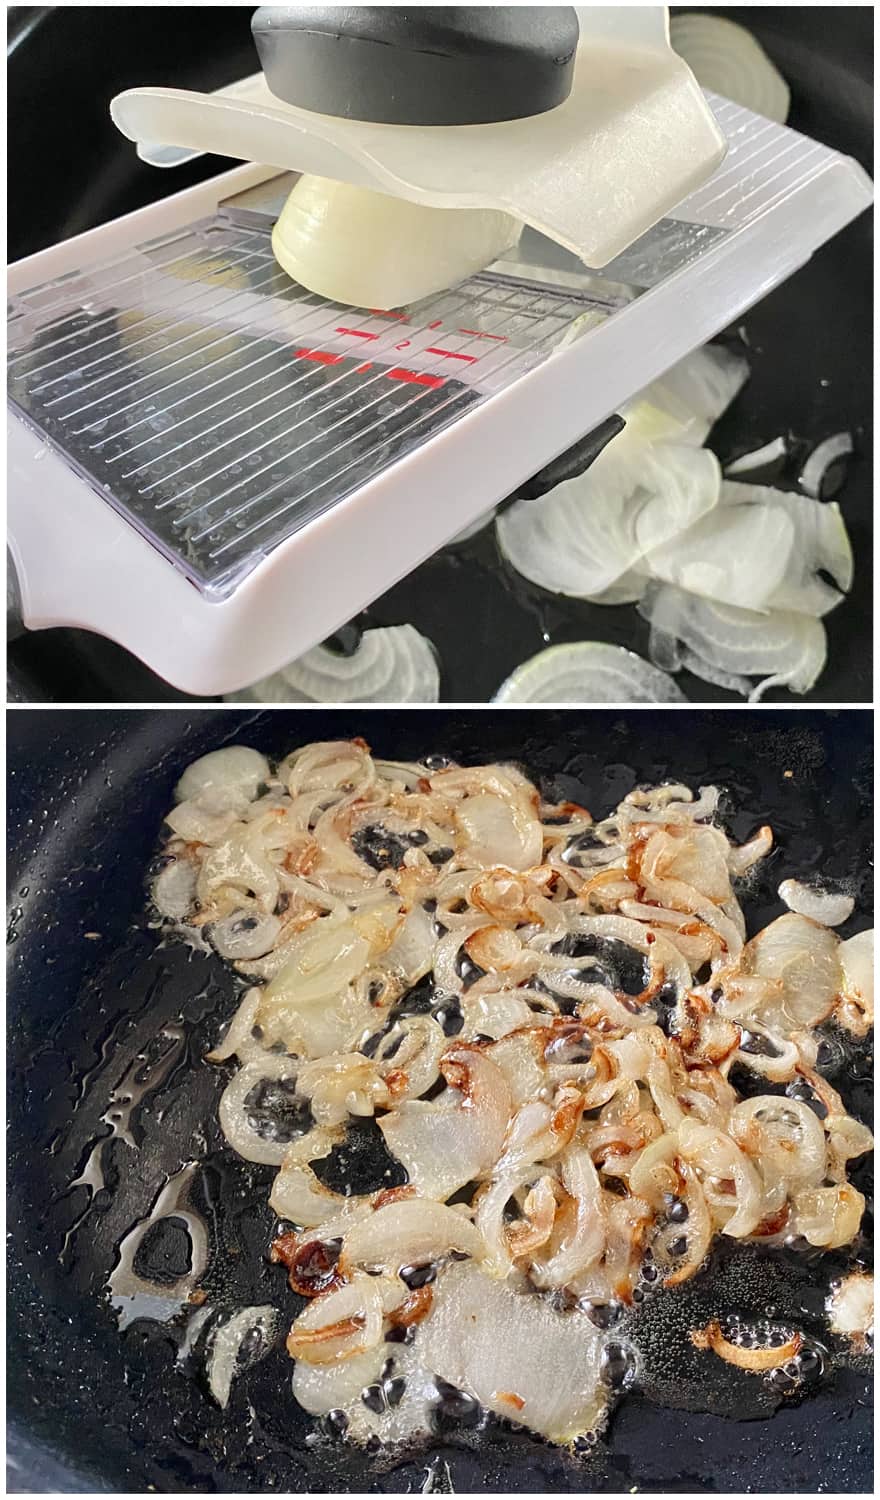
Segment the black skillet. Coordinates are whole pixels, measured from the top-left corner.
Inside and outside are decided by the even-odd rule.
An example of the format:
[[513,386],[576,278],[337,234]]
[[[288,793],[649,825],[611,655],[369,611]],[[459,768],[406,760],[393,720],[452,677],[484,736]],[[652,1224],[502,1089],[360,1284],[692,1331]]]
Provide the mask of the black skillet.
[[[718,1382],[702,1361],[682,1375],[689,1311],[684,1287],[673,1302],[647,1301],[641,1315],[649,1342],[647,1392],[626,1395],[594,1457],[579,1465],[527,1434],[494,1422],[479,1436],[453,1431],[394,1468],[329,1440],[305,1443],[312,1424],[292,1403],[287,1355],[280,1348],[236,1381],[225,1416],[200,1381],[175,1368],[175,1336],[143,1320],[120,1335],[103,1290],[119,1236],[146,1213],[166,1175],[196,1156],[213,1249],[206,1284],[218,1306],[271,1301],[291,1316],[296,1309],[281,1272],[263,1259],[274,1223],[265,1202],[270,1169],[248,1167],[218,1137],[216,1104],[224,1073],[201,1059],[234,1007],[235,982],[220,961],[172,944],[161,948],[145,920],[145,874],[176,779],[189,760],[222,743],[244,742],[276,756],[307,740],[363,734],[378,753],[397,758],[440,752],[465,762],[515,757],[555,796],[583,801],[601,816],[638,782],[673,778],[724,786],[731,832],[742,839],[767,819],[779,843],[744,902],[751,929],[780,913],[777,882],[818,871],[856,891],[857,906],[844,935],[870,922],[871,723],[868,712],[530,712],[287,710],[163,710],[142,711],[12,711],[9,717],[9,1259],[8,1310],[11,1483],[18,1490],[299,1491],[419,1491],[431,1453],[447,1462],[455,1491],[864,1492],[870,1481],[870,1388],[865,1371],[839,1367],[802,1402],[784,1401],[772,1415],[748,1375]],[[775,1304],[778,1314],[820,1334],[823,1289],[842,1261],[746,1252],[746,1260],[722,1261],[723,1306],[756,1317]],[[112,1088],[137,1052],[152,1045],[161,1026],[183,1017],[188,1051],[133,1115],[137,1150],[117,1142],[107,1149],[107,1190],[89,1207],[86,1189],[67,1190],[83,1166]],[[332,1169],[363,1189],[378,1165],[363,1134]],[[870,1084],[865,1053],[846,1076],[831,1075],[853,1111],[870,1114]],[[184,1249],[170,1230],[151,1245],[147,1269],[176,1278]],[[869,1161],[854,1174],[868,1194]]]
[[[158,27],[154,7],[61,7],[12,8],[13,49],[9,71],[11,162],[8,253],[17,257],[123,213],[231,165],[210,157],[166,173],[144,166],[109,121],[107,102],[119,90],[142,82],[211,89],[254,70],[247,7],[175,7]],[[872,401],[872,216],[863,215],[745,318],[753,378],[711,439],[721,458],[729,458],[787,432],[813,443],[841,429],[854,432],[857,452],[840,499],[856,556],[855,586],[846,603],[828,618],[829,662],[810,698],[818,702],[871,701]],[[648,628],[631,607],[607,609],[545,594],[511,574],[500,562],[491,527],[467,545],[440,553],[375,601],[358,626],[412,623],[436,643],[443,663],[442,694],[447,701],[487,701],[516,664],[551,643],[593,638],[619,643],[646,654]],[[782,70],[792,89],[791,125],[873,167],[872,6],[718,8],[752,29]],[[19,701],[160,701],[181,696],[116,644],[78,630],[51,630],[24,636],[10,648],[11,692]],[[682,688],[696,702],[730,699],[730,695],[683,674]]]

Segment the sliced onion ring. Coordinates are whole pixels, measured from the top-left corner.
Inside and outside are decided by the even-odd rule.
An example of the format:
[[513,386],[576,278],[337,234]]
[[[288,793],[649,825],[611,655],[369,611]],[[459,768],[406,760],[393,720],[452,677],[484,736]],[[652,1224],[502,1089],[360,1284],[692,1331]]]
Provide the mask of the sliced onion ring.
[[357,649],[348,657],[320,644],[292,663],[246,689],[227,695],[227,701],[288,702],[364,702],[419,703],[436,702],[439,695],[439,673],[437,655],[432,643],[410,625],[365,630]]
[[575,644],[550,647],[522,664],[502,685],[493,700],[500,703],[561,703],[566,704],[686,702],[685,696],[669,676],[622,647],[595,642],[580,642]]
[[[773,610],[767,614],[708,599],[668,585],[654,584],[646,592],[637,609],[652,626],[652,656],[654,660],[654,632],[680,642],[688,649],[681,654],[682,664],[697,675],[757,700],[771,683],[787,686],[795,693],[808,692],[824,668],[827,652],[825,629],[819,621],[798,613]],[[751,676],[766,678],[757,689],[745,679]],[[735,674],[726,682],[726,674]]]

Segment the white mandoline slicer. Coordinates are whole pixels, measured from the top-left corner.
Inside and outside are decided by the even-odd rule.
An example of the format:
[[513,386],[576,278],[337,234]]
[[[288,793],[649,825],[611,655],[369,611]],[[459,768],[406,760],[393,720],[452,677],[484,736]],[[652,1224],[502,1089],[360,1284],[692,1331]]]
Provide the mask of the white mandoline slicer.
[[[9,542],[26,626],[80,625],[120,642],[181,691],[214,696],[246,686],[309,649],[604,419],[642,387],[744,312],[871,203],[871,182],[854,162],[720,98],[704,99],[688,69],[670,50],[664,7],[578,8],[579,39],[562,84],[535,69],[524,85],[498,68],[492,90],[471,89],[464,65],[444,116],[445,79],[416,76],[404,124],[359,101],[357,82],[372,73],[355,52],[353,104],[320,113],[320,58],[297,68],[297,32],[280,36],[281,17],[330,7],[280,7],[263,16],[262,61],[276,90],[300,89],[312,108],[284,102],[260,74],[212,97],[157,88],[133,90],[113,101],[114,120],[146,159],[166,166],[206,150],[241,157],[247,165],[19,262],[9,271]],[[467,281],[408,308],[367,311],[326,301],[291,281],[272,259],[270,231],[298,171],[332,177],[433,206],[502,208],[527,224],[517,250]],[[508,86],[521,102],[519,118],[503,99]],[[483,116],[454,112],[481,97]]]

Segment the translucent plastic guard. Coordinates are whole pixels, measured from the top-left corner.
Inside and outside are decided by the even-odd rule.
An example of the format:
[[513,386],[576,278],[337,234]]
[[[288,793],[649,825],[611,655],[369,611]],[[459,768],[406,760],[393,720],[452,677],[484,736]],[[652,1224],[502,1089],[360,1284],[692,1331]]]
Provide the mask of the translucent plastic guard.
[[518,274],[484,274],[402,312],[366,312],[320,299],[289,280],[272,259],[269,215],[221,213],[134,249],[123,258],[64,277],[13,298],[8,330],[9,396],[26,421],[62,452],[77,471],[203,589],[222,596],[279,542],[542,361],[568,337],[585,312],[608,313],[615,298],[590,289],[539,286]]

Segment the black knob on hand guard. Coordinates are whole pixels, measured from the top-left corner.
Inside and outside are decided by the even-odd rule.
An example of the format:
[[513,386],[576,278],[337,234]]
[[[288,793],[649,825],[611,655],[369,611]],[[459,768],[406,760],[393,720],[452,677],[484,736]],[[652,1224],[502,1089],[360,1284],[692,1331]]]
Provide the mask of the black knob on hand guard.
[[252,31],[269,88],[282,101],[323,114],[372,122],[417,125],[464,125],[506,121],[541,114],[563,103],[571,91],[579,29],[574,7],[541,6],[361,7],[306,6],[261,6],[252,18]]

